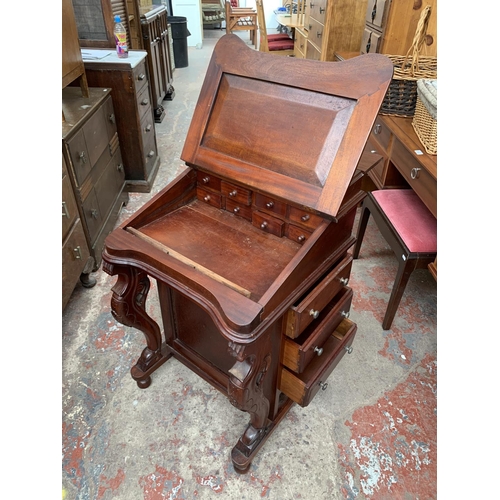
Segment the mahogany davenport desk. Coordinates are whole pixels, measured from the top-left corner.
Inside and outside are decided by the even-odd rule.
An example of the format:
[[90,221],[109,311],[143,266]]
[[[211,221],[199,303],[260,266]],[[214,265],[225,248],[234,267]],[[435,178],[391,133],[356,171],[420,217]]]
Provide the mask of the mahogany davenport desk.
[[[357,207],[364,195],[356,168],[392,75],[392,65],[387,57],[373,53],[341,64],[281,58],[251,50],[236,35],[224,35],[215,47],[181,156],[189,167],[107,238],[103,259],[105,272],[118,276],[110,303],[114,318],[145,333],[147,345],[130,372],[140,388],[149,387],[152,373],[172,355],[226,395],[235,407],[250,414],[250,422],[231,452],[235,470],[246,473],[253,458],[294,402],[306,407],[320,389],[326,389],[328,377],[353,342],[357,326],[348,319],[353,290],[347,287],[352,259],[348,251],[353,244],[352,227]],[[164,330],[147,314],[145,305],[151,278],[156,279]]]

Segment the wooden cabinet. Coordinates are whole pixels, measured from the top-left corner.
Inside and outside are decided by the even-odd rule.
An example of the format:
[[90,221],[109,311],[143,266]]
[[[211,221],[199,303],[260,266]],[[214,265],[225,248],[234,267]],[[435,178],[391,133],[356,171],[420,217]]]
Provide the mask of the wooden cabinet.
[[431,5],[431,12],[424,44],[421,54],[429,56],[437,56],[437,0],[429,0],[425,2],[410,0],[368,0],[365,18],[365,24],[360,49],[361,53],[379,53],[395,55],[406,55],[411,46],[422,11],[427,5]]
[[66,119],[62,126],[62,147],[88,250],[93,262],[92,270],[97,270],[101,262],[105,236],[114,228],[121,208],[128,200],[128,195],[124,190],[124,170],[110,89],[106,88],[89,88],[89,98],[83,98],[76,87],[68,87],[62,90],[62,108]]
[[[243,473],[249,470],[251,461],[294,403],[307,407],[316,395],[327,389],[329,376],[345,354],[351,352],[357,326],[348,318],[354,291],[348,285],[352,261],[349,250],[354,243],[353,228],[357,207],[366,194],[361,190],[363,176],[357,168],[369,134],[393,74],[391,60],[381,55],[361,56],[337,65],[279,57],[250,49],[237,35],[227,35],[216,44],[181,155],[187,168],[148,203],[106,238],[102,269],[117,278],[110,304],[116,320],[143,332],[148,343],[130,373],[141,389],[150,386],[152,373],[173,356],[226,395],[233,406],[250,414],[250,421],[231,453],[234,468]],[[146,302],[151,279],[156,280],[162,319],[162,327],[148,315]]]
[[86,73],[89,84],[94,87],[112,87],[112,98],[125,173],[125,189],[130,192],[150,192],[157,174],[160,163],[158,153],[155,128],[146,52],[131,50],[127,59],[120,59],[114,54],[103,59],[85,62]]
[[93,260],[90,255],[82,223],[79,215],[78,206],[73,191],[72,185],[69,176],[66,161],[63,154],[62,161],[62,309],[64,309],[79,279],[85,287],[93,287],[97,281],[89,276],[93,266]]
[[[301,52],[308,59],[324,61],[333,61],[335,52],[342,51],[352,51],[359,50],[365,22],[364,18],[366,10],[367,0],[314,0],[305,3],[304,20],[304,28],[295,31],[298,35],[295,39],[296,50],[300,58]],[[307,38],[307,46],[305,52],[300,48],[304,43],[304,38]]]

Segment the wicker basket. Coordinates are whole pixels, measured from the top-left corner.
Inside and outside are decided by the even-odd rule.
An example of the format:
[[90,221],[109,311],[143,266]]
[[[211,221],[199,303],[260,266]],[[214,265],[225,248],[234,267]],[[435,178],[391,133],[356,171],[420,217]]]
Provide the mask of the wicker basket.
[[417,98],[414,117],[413,116],[412,125],[414,130],[424,147],[427,153],[433,155],[437,155],[437,80],[419,80],[417,83]]
[[393,78],[390,84],[380,110],[380,114],[410,117],[414,116],[417,97],[417,80],[422,79],[433,79],[437,78],[437,57],[433,56],[421,56],[420,54],[425,38],[431,9],[428,5],[422,12],[417,27],[413,42],[406,56],[392,55],[387,55],[393,63],[394,67],[394,71]]

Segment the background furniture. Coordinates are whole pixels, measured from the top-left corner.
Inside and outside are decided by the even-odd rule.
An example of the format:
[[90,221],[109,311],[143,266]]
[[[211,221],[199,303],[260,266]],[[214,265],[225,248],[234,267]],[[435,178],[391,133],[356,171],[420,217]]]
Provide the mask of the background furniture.
[[268,35],[265,20],[264,9],[262,0],[256,0],[257,15],[259,35],[259,51],[264,52],[269,52],[275,55],[289,56],[293,56],[294,52],[294,40],[286,34],[281,33]]
[[124,190],[124,180],[125,176],[110,89],[96,88],[89,88],[89,98],[83,98],[77,87],[66,87],[62,92],[62,108],[66,120],[62,125],[62,148],[75,198],[90,254],[93,260],[92,270],[96,272],[101,262],[104,239],[115,226],[121,207],[128,202],[128,194]]
[[224,0],[217,2],[213,0],[202,0],[201,5],[202,11],[203,25],[213,25],[218,24],[222,30],[222,23],[225,19],[225,4]]
[[[431,9],[422,55],[431,56],[437,56],[437,0],[416,1],[412,0],[368,0],[360,49],[361,53],[379,53],[395,55],[406,55],[411,46],[422,10],[429,5]],[[338,50],[357,50],[357,48],[345,49]]]
[[[327,378],[350,348],[358,327],[348,319],[353,291],[347,286],[353,257],[348,252],[355,240],[351,233],[357,208],[365,194],[361,189],[363,175],[357,168],[367,138],[392,76],[392,63],[383,56],[360,57],[342,64],[325,64],[274,57],[249,48],[238,36],[226,35],[216,44],[181,156],[188,168],[106,239],[103,270],[117,278],[110,305],[115,319],[144,333],[147,345],[130,372],[141,389],[150,386],[152,373],[173,356],[226,395],[233,406],[250,414],[250,421],[230,454],[236,471],[247,473],[253,458],[294,403],[306,407],[321,390],[327,390]],[[156,280],[164,330],[148,315],[146,302],[151,278]],[[296,117],[301,115],[301,127],[296,126]],[[234,120],[234,116],[244,116],[245,120]],[[258,123],[259,127],[248,127],[248,123]]]
[[85,68],[89,84],[94,87],[109,87],[113,89],[111,94],[115,115],[125,173],[125,189],[130,192],[150,192],[157,174],[160,163],[157,145],[148,68],[147,63],[147,52],[131,50],[127,59],[118,58],[114,52],[103,59],[89,61],[85,61]]
[[251,43],[256,47],[257,15],[255,10],[247,8],[233,7],[229,0],[226,0],[225,5],[226,35],[236,31],[249,31]]
[[388,189],[370,192],[364,200],[357,235],[357,239],[353,252],[353,258],[358,259],[363,238],[370,214],[372,215],[381,233],[393,251],[399,263],[397,273],[382,325],[383,330],[389,330],[411,274],[415,269],[426,268],[436,259],[437,249],[437,221],[422,202],[414,191],[410,189]]

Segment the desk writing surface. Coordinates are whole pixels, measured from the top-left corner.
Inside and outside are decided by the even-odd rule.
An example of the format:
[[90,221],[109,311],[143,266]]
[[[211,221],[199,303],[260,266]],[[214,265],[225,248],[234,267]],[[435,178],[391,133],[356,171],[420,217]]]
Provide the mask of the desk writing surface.
[[276,14],[276,19],[279,24],[291,28],[295,28],[303,26],[303,17],[296,14]]

